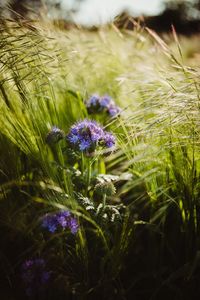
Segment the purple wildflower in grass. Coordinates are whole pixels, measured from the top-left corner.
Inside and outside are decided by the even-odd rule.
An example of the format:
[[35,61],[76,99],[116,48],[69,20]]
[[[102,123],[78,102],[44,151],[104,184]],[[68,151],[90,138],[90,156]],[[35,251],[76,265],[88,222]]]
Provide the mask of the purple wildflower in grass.
[[106,96],[101,97],[97,95],[92,95],[86,103],[86,106],[89,114],[98,113],[103,111],[107,113],[112,117],[113,117],[120,113],[121,110],[120,109],[115,103],[113,99],[109,96],[105,95]]
[[113,117],[120,113],[121,109],[117,106],[115,105],[111,105],[110,107],[109,105],[108,111],[111,117]]
[[[68,228],[70,229],[71,233],[74,233],[73,234],[77,232],[79,227],[77,220],[73,217],[72,217],[70,212],[66,210],[63,210],[53,214],[49,214],[45,215],[42,219],[42,227],[47,229],[49,232],[53,233],[59,228],[65,229]],[[76,231],[75,229],[76,227]]]
[[60,141],[60,140],[64,138],[64,132],[62,130],[55,126],[53,126],[51,130],[49,132],[46,137],[46,143],[49,144],[55,144]]
[[31,260],[26,260],[22,265],[21,271],[22,271],[21,277],[25,286],[27,296],[31,297],[39,293],[45,289],[45,286],[48,282],[50,278],[50,272],[46,270],[46,264],[44,260],[45,259],[29,259]]
[[49,281],[50,277],[50,272],[44,271],[43,272],[41,275],[41,283],[44,284],[45,284]]
[[68,225],[69,220],[72,218],[70,212],[68,211],[61,211],[57,213],[56,213],[55,217],[56,217],[57,222],[64,230],[66,227],[70,227]]
[[106,133],[104,137],[104,139],[106,147],[110,148],[114,146],[115,144],[115,137],[110,133]]
[[101,102],[101,106],[107,108],[111,105],[115,105],[115,104],[111,97],[106,95],[102,97],[101,96],[100,104]]
[[42,223],[42,227],[47,228],[49,232],[54,233],[57,229],[58,223],[57,225],[57,220],[55,216],[56,215],[48,215],[48,214],[44,217],[43,218]]
[[68,135],[67,134],[67,139],[71,145],[72,146],[77,148],[81,151],[85,151],[92,152],[96,149],[97,146],[107,147],[109,148],[115,145],[115,139],[114,137],[111,133],[104,131],[100,124],[97,123],[97,122],[85,119],[85,120],[79,122],[72,126]]
[[98,95],[95,95],[91,96],[91,97],[88,102],[87,105],[88,103],[88,107],[93,106],[94,106],[98,105],[100,100],[100,96]]
[[70,218],[68,221],[68,226],[71,230],[71,232],[72,234],[76,234],[79,228],[79,226],[76,219],[74,218]]
[[83,139],[82,139],[79,145],[79,149],[82,151],[89,149],[91,145],[91,142],[89,140]]

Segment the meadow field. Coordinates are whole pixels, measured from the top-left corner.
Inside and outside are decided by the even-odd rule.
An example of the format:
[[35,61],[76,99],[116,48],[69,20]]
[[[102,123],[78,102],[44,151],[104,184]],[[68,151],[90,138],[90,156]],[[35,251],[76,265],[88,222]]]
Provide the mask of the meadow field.
[[158,37],[155,33],[138,27],[133,31],[120,31],[113,25],[100,28],[97,32],[80,29],[62,30],[50,24],[17,23],[9,21],[1,23],[0,34],[0,228],[1,235],[0,250],[0,300],[31,299],[38,300],[91,299],[178,300],[199,299],[200,291],[200,83],[200,54],[199,35],[189,38],[177,37],[175,31],[169,36]]

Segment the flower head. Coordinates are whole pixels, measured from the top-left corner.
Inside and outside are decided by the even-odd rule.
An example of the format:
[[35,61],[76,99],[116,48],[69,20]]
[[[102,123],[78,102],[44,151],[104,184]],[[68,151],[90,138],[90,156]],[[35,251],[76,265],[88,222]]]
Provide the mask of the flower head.
[[50,278],[50,272],[46,270],[46,264],[44,260],[45,259],[29,259],[31,260],[26,260],[22,265],[22,274],[21,276],[24,283],[26,287],[26,292],[27,296],[32,296],[41,291],[44,290],[45,286],[48,282]]
[[70,218],[68,221],[68,226],[70,229],[72,234],[76,234],[79,228],[79,226],[76,219],[74,218]]
[[72,146],[77,148],[81,151],[86,151],[91,152],[95,150],[97,146],[101,146],[109,148],[115,145],[115,139],[114,137],[111,133],[104,131],[100,124],[99,124],[94,121],[89,120],[85,119],[85,120],[79,122],[72,126],[68,135],[67,134],[67,139]]
[[55,144],[60,141],[60,140],[64,138],[64,132],[62,130],[55,126],[53,126],[51,130],[49,132],[46,137],[46,142],[49,144]]
[[117,106],[116,105],[114,101],[111,97],[106,95],[102,97],[101,97],[97,95],[92,95],[86,103],[86,106],[89,114],[98,113],[103,111],[107,113],[112,117],[116,116],[120,111],[120,108]]
[[111,133],[107,132],[106,133],[104,137],[104,141],[107,148],[110,148],[114,146],[115,144],[115,138]]
[[103,183],[98,183],[96,184],[94,189],[97,194],[101,195],[106,194],[104,195],[110,196],[114,195],[116,191],[114,184],[111,182],[101,182]]
[[[67,210],[63,210],[53,214],[46,214],[42,219],[42,227],[46,228],[49,232],[53,233],[59,228],[65,229],[68,228],[72,231],[70,232],[74,234],[78,231],[79,226],[78,225],[77,219],[76,219],[70,215],[72,214]],[[75,229],[76,227],[76,231]]]
[[94,106],[98,105],[98,104],[100,101],[100,96],[98,95],[95,95],[91,96],[91,97],[88,102],[87,105],[88,103],[88,108],[90,106]]

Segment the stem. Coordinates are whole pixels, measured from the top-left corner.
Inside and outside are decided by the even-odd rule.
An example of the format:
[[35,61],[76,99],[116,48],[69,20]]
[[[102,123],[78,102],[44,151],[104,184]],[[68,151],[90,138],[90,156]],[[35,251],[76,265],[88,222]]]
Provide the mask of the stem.
[[70,185],[68,181],[68,175],[65,169],[65,164],[63,155],[62,150],[60,146],[61,145],[58,145],[57,150],[57,158],[59,163],[62,167],[62,176],[64,184],[64,186],[65,190],[68,195],[70,194],[69,187]]
[[84,155],[82,151],[81,154],[81,171],[83,177],[84,171]]
[[103,208],[105,208],[106,204],[106,194],[104,192],[103,199]]
[[89,188],[91,176],[91,166],[90,159],[88,159],[87,162],[87,188],[86,186],[87,191],[86,191],[87,193]]

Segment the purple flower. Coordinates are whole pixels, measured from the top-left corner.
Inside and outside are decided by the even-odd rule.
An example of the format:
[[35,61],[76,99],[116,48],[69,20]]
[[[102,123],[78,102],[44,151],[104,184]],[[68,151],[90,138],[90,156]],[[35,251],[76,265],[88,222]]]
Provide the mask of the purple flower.
[[49,281],[50,277],[50,272],[44,271],[43,271],[41,275],[41,283],[44,284],[45,284]]
[[57,218],[54,216],[56,215],[46,215],[44,218],[43,216],[42,227],[46,228],[52,233],[54,233],[56,231],[58,223],[57,225]]
[[109,105],[108,111],[111,117],[112,116],[113,117],[120,113],[121,109],[117,106],[115,105],[111,105],[110,107]]
[[82,152],[83,151],[89,149],[91,145],[91,142],[89,140],[83,139],[80,141],[79,148]]
[[76,219],[74,218],[70,218],[72,219],[69,219],[68,227],[71,229],[71,233],[74,234],[76,234],[79,228],[79,226]]
[[49,144],[55,144],[60,141],[60,140],[64,138],[64,132],[62,130],[55,126],[54,125],[48,134],[47,134],[46,138],[46,142]]
[[89,100],[88,104],[92,106],[94,106],[98,105],[98,104],[100,100],[100,99],[99,95],[95,95],[91,96],[91,98]]
[[[46,228],[49,232],[54,233],[57,229],[61,227],[63,229],[69,228],[73,234],[77,232],[79,227],[77,220],[71,216],[71,213],[67,210],[63,210],[53,214],[46,214],[42,219],[42,227]],[[76,227],[76,231],[75,229]]]
[[28,269],[29,268],[33,265],[33,260],[26,260],[23,265],[24,266],[22,266],[24,270]]
[[116,105],[114,101],[111,97],[106,95],[102,97],[101,97],[97,95],[92,95],[86,103],[86,106],[89,114],[97,113],[101,112],[105,112],[109,114],[112,117],[116,116],[121,111],[119,107],[117,106]]
[[79,122],[72,126],[68,135],[67,134],[67,139],[70,143],[72,146],[77,148],[81,151],[86,151],[91,152],[95,150],[97,146],[110,147],[114,146],[115,142],[115,138],[112,134],[105,131],[103,129],[100,124],[99,124],[94,121],[89,120],[85,119],[85,120]]
[[55,217],[57,221],[58,225],[60,225],[64,230],[67,226],[68,228],[68,219],[71,219],[71,215],[69,211],[61,211],[57,213],[56,213]]
[[29,259],[31,260],[27,260],[23,263],[22,268],[24,270],[28,270],[34,266],[36,266],[45,267],[45,263],[44,259]]
[[110,148],[114,146],[115,144],[115,138],[112,134],[108,133],[106,133],[106,136],[105,134],[104,139],[106,147]]
[[26,288],[26,292],[27,296],[31,296],[35,295],[44,290],[45,286],[48,282],[50,278],[50,272],[46,270],[46,265],[44,260],[42,259],[32,259],[25,261],[22,265],[22,274],[21,276],[23,281]]
[[101,97],[100,101],[100,105],[103,107],[107,108],[112,104],[114,104],[114,102],[111,97],[107,96],[102,96],[104,97]]

